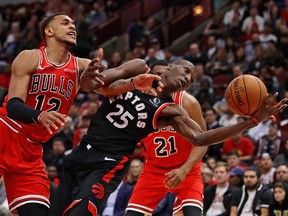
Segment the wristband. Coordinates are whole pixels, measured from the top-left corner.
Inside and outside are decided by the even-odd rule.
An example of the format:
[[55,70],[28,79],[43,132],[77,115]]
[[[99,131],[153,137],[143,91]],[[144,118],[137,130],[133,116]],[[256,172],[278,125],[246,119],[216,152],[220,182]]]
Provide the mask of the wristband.
[[255,117],[251,116],[250,117],[256,125],[256,127],[259,123],[257,119]]
[[130,79],[133,90],[136,90],[135,86],[133,82],[133,78]]

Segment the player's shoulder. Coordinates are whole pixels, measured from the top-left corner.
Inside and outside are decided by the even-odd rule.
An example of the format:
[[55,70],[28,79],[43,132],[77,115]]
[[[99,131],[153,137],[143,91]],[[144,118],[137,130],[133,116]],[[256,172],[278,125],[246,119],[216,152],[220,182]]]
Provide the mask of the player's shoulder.
[[85,69],[89,64],[91,61],[90,59],[84,58],[79,58],[78,56],[77,60],[78,59],[79,70],[81,71]]
[[183,97],[183,103],[186,103],[192,105],[200,105],[197,99],[192,95],[185,91],[184,90]]
[[12,67],[18,67],[18,66],[24,69],[25,68],[29,69],[30,70],[36,69],[39,62],[40,57],[39,52],[35,49],[31,50],[24,50],[19,53],[15,59],[12,64]]

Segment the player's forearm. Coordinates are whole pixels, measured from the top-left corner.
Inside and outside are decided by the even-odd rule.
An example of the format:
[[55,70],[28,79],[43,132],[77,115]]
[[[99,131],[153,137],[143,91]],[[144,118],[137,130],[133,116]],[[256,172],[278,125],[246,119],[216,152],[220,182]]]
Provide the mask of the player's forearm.
[[123,79],[117,80],[109,85],[107,86],[102,87],[97,89],[97,92],[101,94],[106,97],[111,97],[117,95],[122,94],[129,91],[135,90],[135,87],[133,82],[133,78],[128,78],[130,79]]
[[233,137],[240,133],[245,131],[255,126],[255,124],[253,120],[252,119],[248,119],[243,122],[230,126],[226,127],[222,127],[204,132],[205,133],[201,133],[196,136],[196,142],[193,143],[197,146],[205,146],[219,143],[223,142],[228,139]]
[[[82,90],[85,91],[92,91],[94,90],[102,94],[112,95],[116,95],[112,92],[116,92],[114,88],[119,88],[121,87],[126,88],[126,91],[122,91],[122,93],[133,89],[127,87],[129,87],[129,78],[132,77],[145,73],[149,71],[149,68],[144,60],[140,59],[134,59],[132,60],[124,63],[118,67],[114,68],[112,68],[102,71],[101,74],[103,74],[107,77],[100,79],[104,82],[104,86],[99,82],[94,81],[90,76],[85,76],[85,72],[81,75],[80,80],[80,85]],[[121,80],[112,86],[110,85],[114,82],[119,81],[117,80]],[[127,82],[125,85],[124,81]]]
[[196,122],[192,120],[188,117],[184,117],[182,116],[180,117],[174,118],[172,123],[171,124],[175,130],[192,143],[196,146],[206,146],[219,143],[225,141],[225,140],[234,136],[250,128],[255,126],[255,124],[253,120],[252,119],[248,119],[243,122],[230,126],[226,127],[223,127],[211,130],[204,132]]
[[191,152],[187,160],[181,167],[183,169],[188,173],[191,169],[192,168],[202,159],[205,154],[207,150],[207,149],[206,145],[205,147],[201,146],[202,147],[197,146],[199,147],[194,147],[191,151]]

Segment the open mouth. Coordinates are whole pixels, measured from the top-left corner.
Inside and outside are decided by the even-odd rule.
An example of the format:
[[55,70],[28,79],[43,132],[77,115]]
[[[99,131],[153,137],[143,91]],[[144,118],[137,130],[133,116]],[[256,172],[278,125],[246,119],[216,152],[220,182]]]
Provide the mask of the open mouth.
[[74,38],[76,38],[76,32],[68,32],[67,35],[69,35],[73,37]]

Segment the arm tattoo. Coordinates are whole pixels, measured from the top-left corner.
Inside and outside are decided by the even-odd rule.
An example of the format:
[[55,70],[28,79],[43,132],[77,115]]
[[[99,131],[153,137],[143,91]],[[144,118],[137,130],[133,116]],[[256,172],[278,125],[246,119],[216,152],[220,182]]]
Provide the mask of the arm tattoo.
[[110,84],[110,88],[113,89],[117,88],[119,86],[127,85],[127,81],[123,79],[119,79],[121,80],[117,80]]

